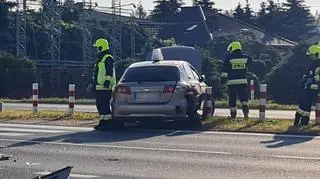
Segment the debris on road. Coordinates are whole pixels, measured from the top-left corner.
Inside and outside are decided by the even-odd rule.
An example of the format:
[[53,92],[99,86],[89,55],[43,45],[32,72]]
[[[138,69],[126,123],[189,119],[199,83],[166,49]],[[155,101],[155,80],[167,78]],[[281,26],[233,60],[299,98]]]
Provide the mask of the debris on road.
[[0,161],[10,160],[12,157],[12,155],[0,154]]

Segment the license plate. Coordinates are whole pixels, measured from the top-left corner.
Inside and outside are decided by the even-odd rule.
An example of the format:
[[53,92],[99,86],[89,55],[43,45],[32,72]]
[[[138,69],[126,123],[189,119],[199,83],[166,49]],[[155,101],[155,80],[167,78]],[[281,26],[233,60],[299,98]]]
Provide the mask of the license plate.
[[160,94],[158,93],[153,93],[147,92],[149,93],[134,93],[134,99],[152,99],[159,98],[160,96]]

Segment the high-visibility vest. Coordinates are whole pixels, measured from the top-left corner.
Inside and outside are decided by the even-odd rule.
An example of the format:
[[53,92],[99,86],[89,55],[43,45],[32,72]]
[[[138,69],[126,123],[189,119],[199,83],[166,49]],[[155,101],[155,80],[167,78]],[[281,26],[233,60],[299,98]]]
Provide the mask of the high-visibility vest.
[[[113,76],[108,76],[106,75],[107,69],[105,67],[106,59],[109,57],[113,58],[110,54],[105,54],[100,62],[98,62],[97,68],[98,71],[96,85],[96,90],[112,90],[112,89],[116,84],[116,78],[115,69],[113,66]],[[107,89],[104,85],[105,81],[106,82],[109,81],[109,86]]]

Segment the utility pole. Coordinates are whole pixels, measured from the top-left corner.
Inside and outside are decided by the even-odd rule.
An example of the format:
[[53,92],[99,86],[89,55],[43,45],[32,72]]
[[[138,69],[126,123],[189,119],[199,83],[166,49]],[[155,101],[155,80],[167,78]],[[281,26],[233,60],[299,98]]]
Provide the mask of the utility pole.
[[131,34],[130,33],[131,39],[131,58],[134,58],[135,56],[136,51],[135,46],[135,40],[136,42],[135,36],[136,32],[135,34],[135,24],[134,17],[135,19],[134,15],[134,11],[132,11],[130,22]]
[[92,36],[92,4],[91,0],[89,0],[89,4],[87,9],[86,0],[82,0],[83,6],[82,12],[80,16],[80,25],[82,33],[82,53],[83,69],[83,73],[84,75],[88,73],[87,67],[91,64],[93,60],[92,57],[92,47],[93,43]]
[[61,0],[43,0],[43,6],[45,9],[46,19],[48,24],[47,25],[50,31],[49,37],[50,43],[50,54],[51,52],[50,61],[50,77],[51,87],[54,88],[60,88],[61,84],[61,80],[60,76],[61,70],[60,71],[61,66],[60,59],[60,55],[61,33]]
[[19,56],[26,56],[26,20],[27,22],[26,15],[26,0],[16,0],[17,5],[16,22],[16,55]]
[[113,55],[115,58],[115,60],[120,60],[122,56],[122,50],[121,46],[122,36],[121,30],[122,32],[121,22],[120,18],[121,14],[121,0],[112,0],[112,16],[113,14],[112,21],[112,38],[111,36],[112,42],[111,47]]

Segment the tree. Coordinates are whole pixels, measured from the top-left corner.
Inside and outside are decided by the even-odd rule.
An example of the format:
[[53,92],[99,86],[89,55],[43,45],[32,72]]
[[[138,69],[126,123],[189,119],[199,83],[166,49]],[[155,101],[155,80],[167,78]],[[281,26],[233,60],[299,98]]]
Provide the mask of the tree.
[[172,36],[171,38],[164,40],[161,41],[164,47],[165,46],[176,46],[177,45],[176,41]]
[[265,16],[267,13],[267,6],[266,2],[262,2],[260,5],[260,9],[261,8],[258,13],[258,16]]
[[258,13],[257,23],[258,25],[262,26],[266,25],[264,23],[264,19],[267,14],[267,6],[266,2],[262,2],[260,5],[260,9]]
[[71,22],[75,22],[79,21],[79,17],[82,10],[83,10],[82,3],[75,3],[74,0],[65,0],[65,1],[62,7],[62,20],[69,23]]
[[246,5],[244,9],[244,17],[243,21],[248,22],[246,23],[254,24],[252,18],[252,16],[253,12],[251,8],[248,0],[246,0]]
[[274,100],[278,103],[296,103],[301,93],[300,92],[301,86],[299,86],[299,82],[306,71],[310,63],[310,60],[305,54],[307,48],[307,44],[301,44],[292,50],[294,54],[288,59],[281,62],[272,69],[266,76],[264,83],[267,83],[270,96],[270,98]]
[[245,18],[245,13],[243,9],[242,8],[241,4],[239,2],[235,10],[234,11],[233,15],[234,17],[235,18],[240,20],[244,20],[245,19],[244,16]]
[[277,6],[275,2],[272,0],[268,0],[268,3],[261,3],[261,8],[259,12],[258,11],[257,25],[261,28],[269,32],[279,34],[281,31],[281,26],[284,17],[281,8]]
[[202,70],[202,71],[206,78],[206,84],[210,85],[208,86],[213,86],[214,96],[217,97],[223,97],[223,93],[221,90],[222,88],[219,81],[220,81],[220,69],[222,65],[222,63],[218,58],[214,57],[212,51],[211,53],[210,49],[201,48],[197,47],[197,49],[200,53],[203,59]]
[[320,15],[318,10],[317,9],[315,16],[316,21],[315,22],[316,26],[320,26]]
[[140,1],[134,13],[134,15],[136,18],[145,19],[147,16],[147,12],[143,6],[142,7],[141,1]]
[[197,5],[201,6],[203,9],[211,10],[215,12],[218,12],[219,10],[213,7],[215,5],[214,1],[210,0],[194,0],[194,4]]
[[175,14],[179,12],[179,9],[183,4],[182,0],[157,0],[153,2],[156,4],[153,11],[151,12],[151,16],[153,20],[161,22],[165,22],[170,21]]
[[9,50],[13,52],[15,49],[14,41],[15,37],[15,30],[13,22],[14,22],[14,18],[9,18],[15,15],[10,11],[10,9],[15,7],[16,5],[16,3],[10,2],[0,2],[0,49],[6,50],[8,51]]
[[32,84],[36,78],[36,66],[34,62],[34,61],[27,59],[23,57],[16,57],[13,55],[9,53],[5,53],[0,56],[0,77],[1,75],[0,82],[0,96],[5,97],[12,95],[16,92],[20,90],[25,90],[30,88],[30,84]]
[[314,24],[315,20],[312,16],[310,12],[310,9],[304,5],[305,1],[303,0],[287,0],[287,2],[283,3],[284,13],[284,20],[283,22],[281,34],[289,39],[294,40],[300,40],[300,36],[305,33],[307,33],[314,28]]

